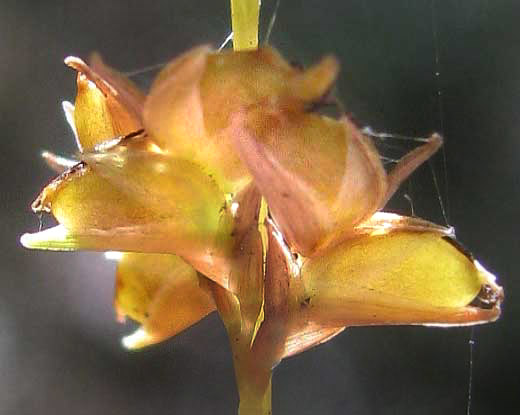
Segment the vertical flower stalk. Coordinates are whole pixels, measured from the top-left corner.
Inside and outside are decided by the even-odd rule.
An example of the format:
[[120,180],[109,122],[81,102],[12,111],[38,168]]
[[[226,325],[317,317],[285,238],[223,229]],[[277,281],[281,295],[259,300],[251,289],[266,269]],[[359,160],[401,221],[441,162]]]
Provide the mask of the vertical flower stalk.
[[260,7],[261,0],[231,0],[231,9],[233,40],[233,49],[238,52],[239,51],[256,50],[258,47],[258,27]]

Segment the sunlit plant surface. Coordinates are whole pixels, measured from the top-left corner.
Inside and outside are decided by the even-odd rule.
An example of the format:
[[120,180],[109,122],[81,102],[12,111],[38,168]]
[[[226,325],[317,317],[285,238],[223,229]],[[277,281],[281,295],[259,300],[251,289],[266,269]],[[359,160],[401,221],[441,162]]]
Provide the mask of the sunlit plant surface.
[[335,118],[319,113],[321,105],[330,101],[330,92],[340,70],[337,60],[330,55],[306,70],[292,66],[272,46],[257,47],[258,2],[232,2],[235,50],[216,51],[206,45],[194,48],[169,63],[159,74],[147,95],[95,55],[88,65],[77,58],[66,58],[66,64],[77,71],[77,93],[75,104],[64,103],[65,114],[78,142],[78,162],[45,153],[46,160],[61,174],[45,187],[32,206],[35,213],[50,212],[60,225],[21,238],[24,246],[37,249],[110,251],[118,260],[115,306],[119,317],[136,319],[142,326],[122,342],[131,350],[162,341],[186,329],[216,309],[225,324],[232,349],[242,414],[271,414],[271,373],[281,360],[329,340],[349,326],[410,324],[459,326],[493,321],[499,317],[502,290],[487,271],[455,241],[452,230],[421,219],[382,212],[383,207],[402,182],[443,144],[436,134],[405,156],[387,173],[373,144],[345,115]]

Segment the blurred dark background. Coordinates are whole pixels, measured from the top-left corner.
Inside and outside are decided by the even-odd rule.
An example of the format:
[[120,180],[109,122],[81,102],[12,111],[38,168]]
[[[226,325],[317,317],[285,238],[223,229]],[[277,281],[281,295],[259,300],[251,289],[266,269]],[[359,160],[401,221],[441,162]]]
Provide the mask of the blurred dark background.
[[[127,72],[165,61],[194,45],[206,42],[219,45],[229,32],[228,0],[210,1],[177,0],[145,2],[129,1],[0,1],[0,49],[1,213],[2,263],[0,281],[0,414],[128,414],[234,414],[237,404],[231,358],[224,329],[215,315],[166,343],[133,354],[121,349],[120,338],[134,328],[117,324],[111,307],[115,264],[94,253],[49,253],[24,250],[17,241],[23,232],[37,230],[39,222],[28,207],[41,188],[53,175],[38,157],[42,148],[73,155],[74,141],[60,109],[61,100],[75,97],[74,74],[61,63],[69,53],[86,58],[95,49],[112,65]],[[472,415],[519,410],[520,373],[518,348],[520,307],[516,292],[520,285],[515,267],[520,256],[518,231],[520,139],[520,1],[458,0],[380,0],[296,1],[282,0],[271,41],[292,59],[308,65],[324,53],[335,53],[343,64],[338,93],[355,121],[381,131],[421,137],[440,130],[446,138],[445,159],[440,154],[433,163],[441,194],[459,238],[498,277],[507,294],[502,319],[496,323],[474,329]],[[274,374],[273,414],[466,414],[470,328],[438,329],[417,327],[351,328],[329,343],[283,362]],[[443,223],[430,168],[424,167],[404,189],[411,195],[417,215]],[[410,213],[402,192],[391,203],[401,213]],[[273,7],[273,0],[264,0],[263,28]],[[153,76],[147,72],[133,78],[144,86]]]

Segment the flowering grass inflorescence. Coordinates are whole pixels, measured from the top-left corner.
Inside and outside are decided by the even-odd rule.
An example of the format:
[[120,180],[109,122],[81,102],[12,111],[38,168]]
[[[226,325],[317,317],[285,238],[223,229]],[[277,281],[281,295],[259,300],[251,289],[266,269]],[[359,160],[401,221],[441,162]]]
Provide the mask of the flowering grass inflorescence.
[[195,48],[175,59],[160,72],[147,95],[94,55],[89,65],[74,57],[65,62],[78,72],[76,103],[63,105],[77,140],[80,159],[71,166],[47,152],[46,157],[62,173],[43,190],[32,205],[34,212],[51,212],[60,225],[22,237],[22,245],[36,249],[120,251],[114,304],[120,319],[129,316],[142,326],[123,341],[128,348],[140,348],[171,337],[217,310],[224,322],[232,348],[242,415],[271,413],[271,371],[282,359],[329,340],[349,326],[403,324],[466,325],[492,321],[499,317],[502,291],[488,272],[456,242],[451,230],[414,217],[405,217],[380,211],[402,181],[437,150],[443,141],[436,135],[401,159],[390,173],[386,172],[371,141],[345,116],[335,119],[314,111],[328,94],[339,73],[339,62],[330,55],[305,71],[291,65],[271,46],[257,49],[248,19],[258,20],[258,13],[242,13],[235,7],[233,17],[248,28],[245,41],[235,30],[236,50],[213,51],[208,45]]

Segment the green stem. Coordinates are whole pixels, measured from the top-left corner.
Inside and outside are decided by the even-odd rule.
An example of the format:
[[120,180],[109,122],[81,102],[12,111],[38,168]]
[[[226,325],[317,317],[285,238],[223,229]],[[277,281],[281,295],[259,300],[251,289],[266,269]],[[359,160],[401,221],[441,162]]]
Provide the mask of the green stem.
[[260,4],[259,0],[231,0],[232,27],[233,31],[233,47],[235,51],[254,50],[258,49],[258,35],[259,13]]
[[251,349],[251,338],[252,332],[243,332],[242,327],[240,306],[236,297],[225,289],[212,282],[210,284],[218,311],[225,325],[232,351],[236,382],[240,401],[238,415],[271,415],[271,380],[272,374],[271,369],[265,367],[265,362]]
[[262,369],[255,364],[255,357],[250,350],[245,350],[240,347],[241,351],[234,359],[235,374],[239,396],[239,415],[272,415],[271,398],[271,393],[272,387],[271,380],[272,374],[270,370]]

